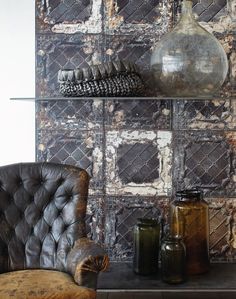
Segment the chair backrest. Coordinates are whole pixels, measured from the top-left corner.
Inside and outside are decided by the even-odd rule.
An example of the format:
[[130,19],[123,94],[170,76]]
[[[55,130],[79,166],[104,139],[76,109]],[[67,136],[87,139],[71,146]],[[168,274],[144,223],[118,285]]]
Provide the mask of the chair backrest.
[[9,165],[0,167],[0,272],[4,272],[30,268],[40,268],[64,270],[68,252],[76,240],[82,237],[86,236],[85,225],[85,219],[88,189],[89,177],[86,171],[77,167],[68,165],[49,163],[22,163]]

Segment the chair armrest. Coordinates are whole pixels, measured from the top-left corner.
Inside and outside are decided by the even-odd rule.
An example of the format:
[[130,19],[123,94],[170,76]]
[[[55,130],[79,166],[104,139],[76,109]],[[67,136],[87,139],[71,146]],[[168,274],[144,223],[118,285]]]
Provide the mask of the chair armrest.
[[67,257],[67,271],[73,275],[75,282],[79,285],[91,288],[96,290],[98,275],[100,271],[105,271],[109,264],[109,259],[103,248],[98,244],[93,241],[86,238],[82,238],[77,240],[73,247],[70,251]]

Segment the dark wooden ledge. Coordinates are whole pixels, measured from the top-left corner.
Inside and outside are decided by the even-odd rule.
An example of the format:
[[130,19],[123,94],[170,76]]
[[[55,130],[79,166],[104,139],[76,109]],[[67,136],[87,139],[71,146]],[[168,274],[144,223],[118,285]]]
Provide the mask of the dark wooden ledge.
[[111,292],[138,292],[152,293],[163,292],[167,293],[175,292],[179,292],[183,293],[188,292],[198,292],[207,293],[211,292],[222,293],[235,293],[235,299],[236,297],[236,263],[215,263],[211,264],[211,269],[208,273],[200,275],[190,276],[185,283],[176,285],[170,285],[161,281],[160,275],[150,276],[142,276],[134,274],[132,268],[132,263],[112,262],[107,272],[99,274],[98,285],[98,293]]

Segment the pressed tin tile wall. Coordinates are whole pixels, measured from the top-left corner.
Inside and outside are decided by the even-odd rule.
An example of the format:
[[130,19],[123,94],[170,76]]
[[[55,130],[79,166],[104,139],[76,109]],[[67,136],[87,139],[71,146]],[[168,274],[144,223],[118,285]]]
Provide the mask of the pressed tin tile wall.
[[229,58],[230,67],[227,81],[224,86],[222,97],[218,99],[189,101],[181,99],[168,100],[126,99],[93,99],[85,100],[61,99],[58,92],[57,73],[60,68],[73,68],[116,59],[125,59],[133,61],[139,66],[150,96],[157,94],[150,78],[149,63],[151,50],[155,41],[172,28],[179,16],[180,6],[179,1],[158,0],[36,0],[36,96],[41,98],[58,97],[58,100],[36,101],[36,152],[38,161],[52,161],[77,165],[86,169],[92,177],[91,181],[87,217],[87,224],[90,235],[94,240],[104,242],[112,260],[130,260],[132,256],[132,228],[138,217],[145,216],[163,217],[167,221],[169,201],[176,190],[196,186],[201,187],[210,205],[210,252],[213,260],[230,261],[236,260],[236,99],[235,87],[236,69],[236,6],[234,0],[193,0],[194,11],[202,25],[217,36],[222,43]]

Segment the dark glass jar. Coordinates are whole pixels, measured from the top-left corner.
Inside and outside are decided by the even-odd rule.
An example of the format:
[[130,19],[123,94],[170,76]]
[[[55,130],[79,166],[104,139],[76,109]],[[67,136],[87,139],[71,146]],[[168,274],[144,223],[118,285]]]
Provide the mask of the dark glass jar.
[[186,262],[186,253],[185,246],[182,240],[182,237],[178,236],[169,236],[163,240],[161,247],[161,276],[163,281],[168,283],[175,284],[184,282],[186,277],[185,278]]
[[147,275],[157,273],[158,269],[159,246],[160,230],[160,226],[158,221],[154,219],[150,219],[140,218],[134,228],[134,250],[133,269],[135,273],[143,275]]
[[202,199],[202,195],[201,191],[197,190],[186,190],[182,191],[178,191],[176,194],[176,198],[171,204],[170,214],[171,218],[171,233],[174,235],[182,235],[186,248],[186,264],[187,274],[200,274],[208,271],[210,266],[209,255],[209,215],[208,206],[206,202]]

